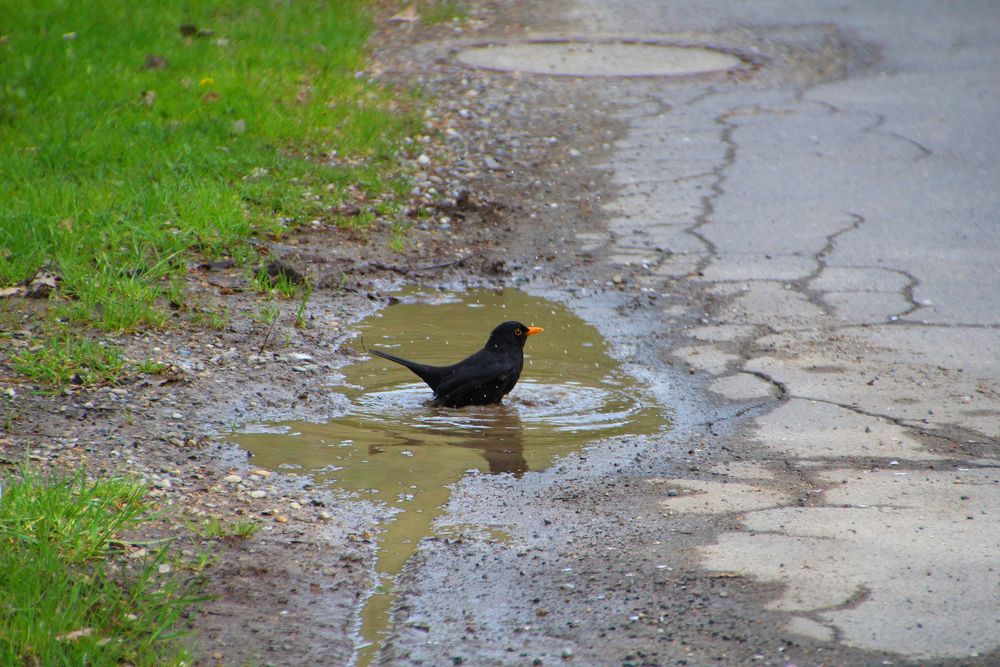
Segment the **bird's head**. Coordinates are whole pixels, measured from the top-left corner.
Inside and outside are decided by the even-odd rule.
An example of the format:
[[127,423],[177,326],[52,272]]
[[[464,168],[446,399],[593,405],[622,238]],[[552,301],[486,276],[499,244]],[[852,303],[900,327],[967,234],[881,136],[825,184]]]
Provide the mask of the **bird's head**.
[[520,347],[523,347],[528,336],[534,335],[543,331],[541,327],[528,326],[518,321],[509,321],[501,324],[494,328],[490,337],[490,341],[498,343],[502,341],[508,344],[512,343]]

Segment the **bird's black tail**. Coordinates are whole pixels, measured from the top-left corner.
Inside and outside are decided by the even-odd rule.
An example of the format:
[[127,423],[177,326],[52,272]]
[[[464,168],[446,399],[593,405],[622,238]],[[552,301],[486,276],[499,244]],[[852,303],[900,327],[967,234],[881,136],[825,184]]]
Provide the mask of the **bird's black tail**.
[[373,349],[369,351],[375,355],[405,366],[423,380],[432,390],[436,390],[444,374],[441,368],[415,362],[384,352]]

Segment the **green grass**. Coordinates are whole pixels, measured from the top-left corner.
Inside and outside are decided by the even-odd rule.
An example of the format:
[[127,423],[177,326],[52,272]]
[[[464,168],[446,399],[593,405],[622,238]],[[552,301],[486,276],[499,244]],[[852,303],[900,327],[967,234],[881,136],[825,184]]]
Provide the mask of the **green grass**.
[[30,347],[10,353],[8,361],[15,372],[50,388],[59,389],[71,384],[86,387],[117,384],[129,375],[138,374],[162,374],[167,364],[147,358],[143,360],[131,362],[126,359],[120,347],[106,342],[94,341],[79,333],[57,325],[49,325],[50,333],[40,335]]
[[250,313],[251,319],[257,322],[265,325],[269,325],[276,321],[280,313],[279,308],[273,304],[265,304],[260,307],[258,311]]
[[135,364],[134,367],[137,373],[156,375],[163,373],[167,367],[166,364],[148,358]]
[[112,330],[163,325],[165,301],[178,297],[171,282],[194,256],[249,258],[246,240],[253,235],[277,235],[317,217],[359,190],[372,199],[390,199],[406,189],[393,174],[401,138],[418,127],[417,115],[400,110],[401,101],[354,75],[362,66],[371,23],[367,0],[262,0],[125,2],[121,0],[14,0],[0,4],[0,209],[0,285],[17,283],[50,262],[62,277],[58,316]]
[[395,222],[392,226],[389,247],[393,252],[402,253],[405,251],[405,247],[406,234],[412,225],[408,223]]
[[130,480],[112,479],[89,483],[80,473],[72,477],[46,477],[23,469],[18,476],[4,477],[0,509],[0,665],[74,665],[109,666],[181,665],[187,657],[177,642],[180,617],[197,600],[168,567],[166,550],[150,550],[144,558],[123,558],[122,532],[140,526],[149,516],[142,485]]
[[224,330],[229,324],[228,310],[224,308],[218,311],[200,308],[193,311],[190,317],[192,324],[219,331]]
[[191,522],[187,524],[189,529],[199,537],[203,539],[211,539],[215,540],[232,538],[247,539],[251,537],[259,530],[260,526],[258,522],[247,519],[239,519],[226,523],[217,518],[205,519],[202,523]]
[[306,311],[309,300],[312,294],[313,288],[311,284],[308,283],[304,285],[303,284],[301,298],[299,304],[296,310],[295,321],[295,326],[299,328],[303,328],[307,326],[308,322],[306,315]]
[[458,20],[465,20],[468,16],[468,8],[465,3],[454,0],[435,0],[428,6],[421,9],[421,17],[424,22],[431,25]]
[[9,359],[15,371],[46,385],[61,387],[71,383],[87,386],[115,383],[124,372],[126,365],[125,359],[120,349],[111,345],[95,342],[68,332],[58,332],[41,339],[37,344],[25,350],[13,353]]
[[295,296],[299,289],[299,285],[286,273],[280,271],[272,275],[266,268],[261,268],[253,274],[250,282],[254,290],[260,293],[266,294],[270,293],[287,299]]

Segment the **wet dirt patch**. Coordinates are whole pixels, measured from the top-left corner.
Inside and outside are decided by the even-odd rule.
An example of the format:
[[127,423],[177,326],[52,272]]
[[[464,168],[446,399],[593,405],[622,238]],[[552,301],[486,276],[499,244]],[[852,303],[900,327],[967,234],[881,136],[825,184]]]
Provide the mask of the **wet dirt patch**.
[[[481,347],[489,331],[501,321],[516,319],[545,327],[545,332],[528,340],[521,380],[502,405],[450,409],[429,406],[430,390],[406,369],[376,357],[367,358],[345,369],[343,380],[330,390],[344,393],[350,407],[325,423],[291,422],[250,426],[234,440],[253,455],[254,466],[308,474],[317,483],[379,504],[386,509],[377,539],[378,555],[374,587],[361,610],[357,628],[361,645],[355,664],[370,664],[388,631],[394,580],[424,538],[438,534],[433,525],[451,495],[451,486],[468,474],[522,474],[547,468],[556,457],[572,452],[597,439],[613,435],[654,433],[666,427],[666,417],[609,355],[601,333],[559,304],[515,290],[472,290],[461,294],[412,290],[399,294],[397,303],[359,323],[359,343],[432,364],[452,363]],[[502,535],[502,526],[481,526],[486,533]]]
[[728,71],[744,66],[748,62],[735,53],[703,45],[662,43],[654,41],[629,39],[613,40],[545,39],[518,43],[481,45],[466,49],[458,54],[459,61],[470,66],[498,71],[519,72],[556,76],[601,77],[679,77]]

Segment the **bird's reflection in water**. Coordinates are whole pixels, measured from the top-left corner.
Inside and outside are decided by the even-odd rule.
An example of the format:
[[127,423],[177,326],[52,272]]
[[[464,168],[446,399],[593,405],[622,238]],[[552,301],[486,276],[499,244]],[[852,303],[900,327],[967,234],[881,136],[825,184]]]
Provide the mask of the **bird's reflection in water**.
[[[418,448],[431,441],[437,444],[443,443],[453,447],[478,450],[488,464],[490,474],[509,473],[519,478],[530,469],[524,455],[523,425],[517,411],[507,406],[492,406],[479,410],[491,412],[488,419],[477,420],[475,426],[464,425],[447,427],[435,426],[421,431],[422,438],[406,436],[393,444],[405,449]],[[373,456],[390,451],[391,447],[370,445],[368,451],[369,455]],[[455,410],[430,408],[430,416],[449,416],[455,414]]]

